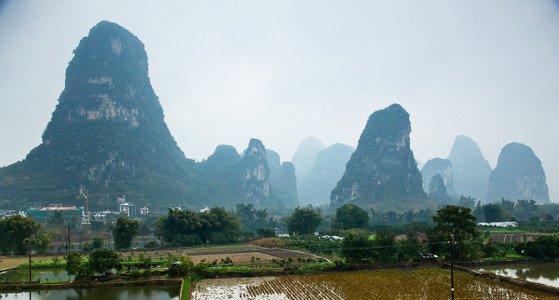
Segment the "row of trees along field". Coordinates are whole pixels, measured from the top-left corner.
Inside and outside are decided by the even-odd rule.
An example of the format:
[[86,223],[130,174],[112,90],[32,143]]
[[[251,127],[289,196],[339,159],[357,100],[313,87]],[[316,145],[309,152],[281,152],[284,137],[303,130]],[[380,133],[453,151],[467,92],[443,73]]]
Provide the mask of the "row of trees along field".
[[[324,219],[318,210],[310,208],[299,208],[285,221],[290,234],[294,235],[286,246],[326,255],[340,256],[348,262],[361,263],[409,261],[423,257],[435,255],[448,258],[450,254],[450,242],[453,238],[455,245],[453,255],[460,260],[473,260],[483,258],[494,259],[529,258],[559,258],[559,237],[546,236],[532,242],[516,244],[494,244],[489,241],[489,231],[480,232],[476,224],[477,219],[473,214],[471,208],[452,205],[448,205],[436,211],[435,215],[431,219],[431,223],[399,225],[370,225],[368,212],[356,205],[346,204],[337,209],[330,226],[330,230],[323,232],[326,236],[315,236],[308,233],[314,233]],[[405,232],[406,236],[397,240],[396,231],[400,233]],[[331,235],[341,235],[343,239],[332,239]],[[552,227],[558,229],[559,225],[553,221]],[[540,221],[547,225],[549,221]]]
[[[151,217],[138,221],[121,216],[117,219],[106,223],[93,221],[89,228],[80,225],[74,220],[65,220],[60,213],[56,212],[47,221],[47,226],[39,225],[33,219],[16,216],[0,221],[0,242],[0,251],[5,254],[24,254],[31,248],[37,252],[45,252],[53,241],[58,244],[58,252],[67,251],[66,224],[73,229],[72,243],[79,241],[79,249],[88,251],[103,247],[106,239],[113,239],[115,249],[126,249],[131,247],[134,240],[138,235],[144,237],[152,233],[158,238],[161,246],[182,247],[209,243],[220,244],[240,242],[249,238],[275,236],[275,228],[284,226],[292,237],[291,245],[297,245],[297,236],[314,234],[318,230],[333,235],[340,235],[344,237],[347,248],[356,248],[352,243],[362,244],[370,248],[398,248],[402,253],[421,252],[427,252],[444,255],[448,253],[448,236],[442,234],[437,222],[455,216],[459,219],[468,220],[475,226],[475,221],[481,219],[475,214],[482,214],[485,221],[513,220],[519,215],[537,215],[545,217],[521,222],[521,226],[528,226],[550,230],[559,228],[559,222],[553,220],[553,205],[539,206],[533,201],[519,200],[515,203],[503,199],[501,203],[485,204],[476,203],[474,198],[462,197],[458,200],[460,206],[449,205],[434,212],[423,210],[416,212],[383,212],[367,211],[357,205],[347,204],[340,207],[334,212],[311,207],[299,207],[281,221],[274,221],[265,209],[257,209],[251,204],[239,203],[234,211],[228,211],[218,206],[203,212],[189,210],[169,209],[167,215],[159,217]],[[473,230],[466,239],[456,232],[455,239],[462,245],[457,248],[457,255],[463,259],[471,259],[497,252],[487,241],[487,236],[482,236]],[[341,252],[342,243],[338,242],[338,250],[335,245],[330,245],[326,251],[350,255],[348,251]],[[407,234],[408,238],[398,242],[390,242],[397,234]],[[413,241],[424,235],[427,242],[415,245]],[[144,241],[144,247],[153,247],[158,245],[153,239],[149,244]],[[446,211],[453,207],[460,207],[465,210]],[[382,257],[377,252],[369,257]],[[532,251],[543,254],[545,251]]]

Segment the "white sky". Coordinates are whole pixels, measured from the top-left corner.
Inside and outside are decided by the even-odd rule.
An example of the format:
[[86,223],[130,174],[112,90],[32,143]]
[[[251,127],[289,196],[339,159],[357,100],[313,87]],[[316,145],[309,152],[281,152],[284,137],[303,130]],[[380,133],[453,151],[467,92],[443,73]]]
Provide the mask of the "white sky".
[[213,1],[18,0],[0,2],[0,167],[20,160],[38,144],[64,87],[65,70],[79,41],[98,21],[107,20],[121,24],[142,40],[148,53],[151,81],[163,107],[169,129],[188,158],[200,160],[210,155],[218,144],[231,144],[241,152],[252,138],[261,139],[265,146],[279,152],[283,161],[290,160],[301,140],[308,136],[317,136],[327,146],[336,142],[355,146],[370,114],[393,103],[400,103],[412,116],[412,145],[416,158],[424,163],[434,157],[447,157],[455,137],[462,133],[475,140],[493,168],[503,146],[514,141],[529,145],[542,161],[553,202],[559,202],[559,141],[558,134],[559,100],[559,5],[552,1],[485,1],[324,1]]

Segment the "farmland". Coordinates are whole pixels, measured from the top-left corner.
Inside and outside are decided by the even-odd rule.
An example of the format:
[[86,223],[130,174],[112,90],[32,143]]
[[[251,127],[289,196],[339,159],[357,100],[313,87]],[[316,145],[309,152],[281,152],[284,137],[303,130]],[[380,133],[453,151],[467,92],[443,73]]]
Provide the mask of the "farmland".
[[[364,271],[305,275],[294,275],[271,277],[246,278],[207,279],[197,283],[192,292],[192,299],[198,300],[203,299],[333,299],[450,299],[450,274],[448,270],[433,268],[409,271],[397,270]],[[461,272],[455,272],[455,293],[456,299],[550,299],[551,295],[488,279],[475,277]]]

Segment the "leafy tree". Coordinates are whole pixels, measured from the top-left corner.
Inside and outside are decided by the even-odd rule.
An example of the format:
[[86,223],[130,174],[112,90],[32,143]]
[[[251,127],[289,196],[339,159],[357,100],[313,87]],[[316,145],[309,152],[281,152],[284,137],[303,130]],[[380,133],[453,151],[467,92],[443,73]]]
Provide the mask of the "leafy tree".
[[505,209],[499,204],[495,203],[489,203],[482,206],[483,215],[484,215],[485,222],[501,222],[506,221],[507,217],[507,213]]
[[161,217],[156,223],[156,234],[163,243],[167,243],[173,246],[187,246],[199,244],[207,241],[220,243],[229,242],[235,242],[239,234],[240,226],[240,221],[224,209],[220,207],[214,207],[207,212],[199,213],[189,210],[169,209],[168,215]]
[[97,236],[92,239],[91,248],[93,250],[98,249],[103,247],[104,240],[103,239],[101,236]]
[[177,258],[174,257],[169,260],[170,264],[168,270],[168,275],[174,277],[185,276],[189,274],[190,270],[192,270],[194,266],[194,265],[191,260],[187,257],[182,256]]
[[65,269],[69,275],[77,275],[81,270],[83,268],[82,263],[82,258],[80,253],[76,252],[72,252],[65,256],[66,261],[66,265]]
[[461,195],[459,199],[458,200],[458,206],[464,207],[472,209],[476,206],[476,199],[470,196],[467,196]]
[[117,219],[116,225],[112,231],[114,240],[115,248],[118,249],[123,249],[130,248],[133,238],[137,235],[139,227],[138,221],[122,216]]
[[64,219],[63,212],[60,210],[55,210],[51,216],[47,219],[47,224],[57,227],[63,227],[64,225]]
[[355,228],[362,228],[366,227],[369,221],[369,217],[367,211],[356,205],[352,204],[346,204],[336,209],[336,216],[332,224],[332,229],[340,229],[345,230]]
[[395,236],[394,232],[386,230],[378,230],[376,233],[375,238],[373,242],[375,256],[377,261],[382,262],[393,262],[396,258],[396,252],[397,254],[396,247]]
[[451,237],[453,237],[456,244],[454,248],[454,253],[458,259],[470,259],[477,254],[475,247],[472,247],[474,239],[476,239],[481,234],[477,231],[475,222],[476,218],[471,213],[471,208],[449,205],[444,208],[438,210],[436,215],[433,217],[434,227],[430,237],[430,243],[436,242],[438,243],[442,242],[446,249],[448,249],[448,244],[445,245],[444,241],[448,242],[451,241]]
[[100,221],[92,220],[90,224],[90,228],[92,232],[99,232],[103,230],[105,225],[102,221]]
[[373,251],[373,241],[369,239],[367,234],[365,232],[352,230],[345,235],[343,240],[341,244],[341,256],[345,258],[347,262],[354,263],[361,263],[370,262],[372,259],[374,254]]
[[515,208],[515,202],[512,201],[507,199],[501,198],[501,202],[500,204],[505,211],[509,214],[511,214],[514,212]]
[[417,258],[421,251],[422,247],[421,243],[417,239],[416,234],[414,229],[409,229],[406,235],[406,239],[400,242],[399,244],[398,259],[404,261],[409,261]]
[[27,248],[23,241],[27,239],[31,239],[33,235],[37,233],[41,226],[35,222],[34,218],[24,218],[18,214],[11,217],[0,221],[0,251],[3,253],[8,253],[23,254],[27,252]]
[[102,247],[104,242],[104,239],[100,236],[95,236],[91,241],[91,242],[85,244],[83,248],[84,251],[88,251],[98,249]]
[[[231,214],[221,207],[212,207],[208,212],[204,212],[199,214],[200,218],[202,221],[203,225],[202,229],[199,234],[202,240],[208,240],[212,242],[212,236],[215,236],[215,234],[219,234],[228,235],[231,233],[237,233],[240,229],[240,221]],[[227,237],[228,241],[225,242],[234,242],[234,236],[233,240],[229,240],[229,237]]]
[[534,241],[532,241],[518,244],[515,248],[518,253],[536,258],[543,259],[555,259],[559,258],[559,238],[554,236],[543,236]]
[[156,234],[163,243],[168,243],[172,245],[179,245],[176,240],[181,236],[186,235],[192,235],[198,232],[202,227],[201,221],[197,213],[188,209],[184,210],[169,208],[168,215],[160,217],[160,218],[156,223]]
[[47,251],[53,239],[52,235],[54,235],[50,232],[43,231],[43,232],[38,233],[33,236],[30,241],[31,243],[31,247],[37,251],[37,253],[43,253]]
[[274,229],[266,228],[259,228],[257,234],[258,232],[258,236],[263,238],[270,237],[274,237],[276,236],[275,231]]
[[89,259],[87,266],[90,270],[97,273],[106,275],[110,274],[112,269],[120,270],[122,267],[121,261],[117,254],[112,250],[101,248],[103,249],[98,249],[94,251],[90,254]]
[[518,199],[515,208],[515,216],[517,220],[529,220],[531,216],[538,215],[538,206],[536,202],[537,201],[532,200],[520,199],[519,201]]
[[267,212],[266,208],[259,210],[255,208],[253,204],[240,203],[236,205],[235,216],[240,219],[241,224],[243,230],[250,230],[256,232],[260,228],[266,227]]
[[322,217],[320,213],[311,208],[301,208],[297,207],[294,211],[292,215],[285,220],[285,224],[287,225],[287,229],[290,234],[310,234],[314,233],[315,229],[320,225],[322,221]]
[[481,222],[485,221],[483,213],[483,209],[481,203],[481,201],[478,201],[474,209],[473,210],[473,215],[476,217],[479,222]]

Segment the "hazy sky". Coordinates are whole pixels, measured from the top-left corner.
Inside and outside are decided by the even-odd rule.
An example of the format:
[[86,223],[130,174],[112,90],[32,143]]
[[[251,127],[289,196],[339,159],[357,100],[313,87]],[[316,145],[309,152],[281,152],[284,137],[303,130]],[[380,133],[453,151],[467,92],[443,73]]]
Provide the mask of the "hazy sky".
[[20,160],[38,144],[64,87],[65,70],[80,39],[100,20],[113,21],[127,28],[144,43],[149,58],[151,83],[163,107],[168,127],[187,157],[200,160],[210,155],[218,144],[231,144],[241,152],[252,138],[261,139],[265,146],[280,153],[282,161],[290,160],[301,140],[308,136],[316,136],[326,145],[339,142],[355,146],[370,114],[393,103],[400,103],[412,116],[412,148],[417,159],[424,162],[434,157],[447,158],[455,136],[464,134],[474,139],[493,168],[504,145],[514,141],[529,145],[543,162],[552,201],[559,202],[559,121],[559,6],[557,2],[540,0],[466,1],[202,1],[75,1],[16,0],[0,2],[0,167]]

